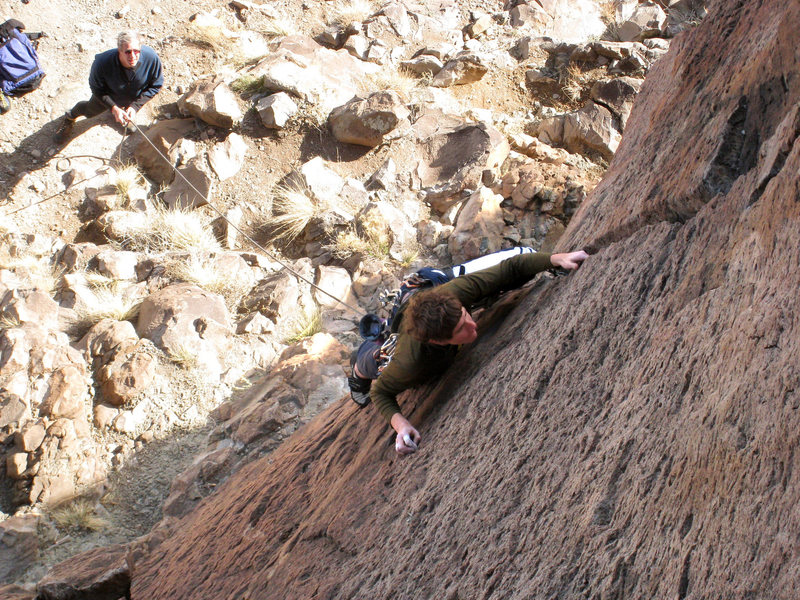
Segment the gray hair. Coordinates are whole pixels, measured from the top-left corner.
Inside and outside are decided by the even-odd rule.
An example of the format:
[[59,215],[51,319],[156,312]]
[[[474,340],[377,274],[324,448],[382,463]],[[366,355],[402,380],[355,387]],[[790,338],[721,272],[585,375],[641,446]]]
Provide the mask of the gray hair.
[[118,49],[122,49],[126,45],[133,44],[131,43],[137,42],[141,45],[141,40],[140,35],[138,32],[131,30],[126,30],[128,31],[123,31],[119,34],[117,39]]

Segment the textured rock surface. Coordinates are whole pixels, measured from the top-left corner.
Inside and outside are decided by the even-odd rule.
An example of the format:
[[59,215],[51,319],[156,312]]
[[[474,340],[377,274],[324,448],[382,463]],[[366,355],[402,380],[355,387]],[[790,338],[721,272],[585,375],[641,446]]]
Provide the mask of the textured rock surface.
[[122,597],[128,598],[130,576],[126,560],[127,547],[120,545],[93,549],[77,555],[53,568],[37,586],[37,600],[75,600],[80,599],[105,600],[117,600]]

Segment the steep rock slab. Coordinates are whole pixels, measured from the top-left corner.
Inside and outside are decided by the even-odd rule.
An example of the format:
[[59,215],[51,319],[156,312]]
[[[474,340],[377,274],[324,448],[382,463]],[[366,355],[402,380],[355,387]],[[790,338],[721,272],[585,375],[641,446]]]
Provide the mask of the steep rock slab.
[[202,597],[299,598],[713,598],[720,597],[793,598],[800,582],[795,559],[800,495],[798,326],[800,273],[798,266],[800,91],[795,25],[800,19],[796,2],[717,2],[703,25],[677,40],[646,83],[610,172],[565,233],[565,244],[602,247],[574,276],[539,282],[497,332],[462,355],[430,395],[408,394],[401,401],[424,438],[418,455],[399,460],[380,418],[344,402],[330,408],[268,459],[251,463],[139,556],[133,571],[132,596],[158,600]]

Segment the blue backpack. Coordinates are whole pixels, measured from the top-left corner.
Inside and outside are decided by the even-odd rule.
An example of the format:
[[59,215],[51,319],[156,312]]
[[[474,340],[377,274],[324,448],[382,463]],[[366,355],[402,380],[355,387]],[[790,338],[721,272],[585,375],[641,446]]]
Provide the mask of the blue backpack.
[[0,25],[0,89],[5,95],[19,96],[38,88],[45,74],[40,65],[36,51],[27,35],[22,32],[24,25],[20,22],[12,19]]

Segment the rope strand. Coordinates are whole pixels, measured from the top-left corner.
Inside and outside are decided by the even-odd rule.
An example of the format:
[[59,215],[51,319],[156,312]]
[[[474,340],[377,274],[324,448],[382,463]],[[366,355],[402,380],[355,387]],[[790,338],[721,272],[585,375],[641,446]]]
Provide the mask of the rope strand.
[[222,212],[183,175],[141,130],[132,120],[131,122],[135,128],[157,153],[172,169],[198,196],[202,197],[208,206],[221,218],[236,231],[267,256],[279,264],[293,275],[352,311],[358,315],[362,313],[360,309],[352,307],[347,303],[315,284],[268,251],[240,228],[229,220]]

